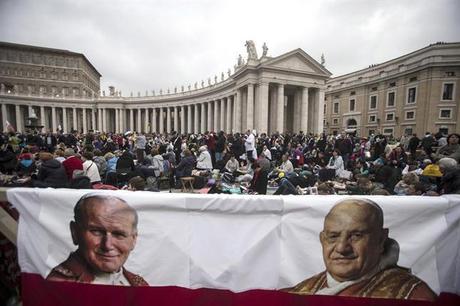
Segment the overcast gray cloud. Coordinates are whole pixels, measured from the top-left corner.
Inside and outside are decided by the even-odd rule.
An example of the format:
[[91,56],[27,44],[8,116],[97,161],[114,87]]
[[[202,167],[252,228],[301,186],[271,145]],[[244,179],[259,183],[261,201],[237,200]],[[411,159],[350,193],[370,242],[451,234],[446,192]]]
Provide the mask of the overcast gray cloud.
[[245,54],[244,41],[250,39],[254,40],[260,52],[263,42],[267,42],[270,56],[276,56],[296,48],[301,48],[318,61],[322,53],[326,54],[326,67],[336,76],[364,68],[370,64],[382,62],[415,50],[437,41],[460,41],[460,1],[456,0],[372,0],[336,0],[308,1],[304,0],[264,1],[173,0],[169,1],[115,0],[0,0],[0,40],[5,41],[64,49],[84,53],[103,76],[101,82],[103,89],[110,85],[114,85],[128,95],[130,91],[141,92],[184,86],[212,78],[236,64],[238,54]]

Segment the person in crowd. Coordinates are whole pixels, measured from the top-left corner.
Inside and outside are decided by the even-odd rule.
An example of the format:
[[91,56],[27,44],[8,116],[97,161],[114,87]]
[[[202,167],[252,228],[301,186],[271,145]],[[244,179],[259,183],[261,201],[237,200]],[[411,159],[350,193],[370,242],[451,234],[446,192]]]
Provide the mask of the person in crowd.
[[71,148],[67,148],[64,153],[66,160],[61,163],[64,167],[69,181],[71,180],[73,176],[73,172],[76,170],[83,170],[83,161],[78,157],[77,156],[75,150]]
[[144,158],[146,146],[147,143],[146,138],[143,132],[140,132],[139,135],[136,136],[135,141],[135,145],[137,160],[139,164],[142,164],[144,160]]
[[212,163],[212,159],[210,154],[207,149],[208,148],[204,145],[199,148],[199,154],[197,158],[197,162],[196,167],[198,170],[203,170],[212,171],[213,168]]
[[63,188],[68,187],[68,180],[65,169],[61,163],[53,157],[52,153],[46,152],[41,152],[38,154],[39,158],[40,164],[37,175],[31,177],[31,186],[45,188],[49,187],[56,188]]
[[430,132],[426,132],[426,133],[422,140],[421,139],[421,144],[420,144],[426,155],[426,156],[430,157],[432,153],[432,146],[434,145],[435,141],[435,140],[431,133]]
[[94,156],[92,152],[83,152],[82,154],[83,166],[83,171],[86,176],[88,176],[92,185],[96,184],[101,183],[101,179],[100,175],[99,170],[96,163],[92,160]]
[[415,132],[409,140],[408,145],[408,149],[411,155],[411,159],[414,160],[416,159],[416,151],[419,146],[420,142],[420,139],[418,138],[416,133]]
[[456,160],[452,158],[446,157],[438,161],[439,168],[442,174],[443,174],[441,179],[440,188],[440,194],[460,194],[460,169]]
[[460,138],[460,135],[456,133],[452,133],[454,134],[450,134],[447,138],[447,144],[439,148],[433,157],[438,160],[439,159],[446,157],[452,158],[456,160],[458,162],[460,162],[460,146],[459,142]]
[[351,198],[340,201],[329,211],[324,220],[324,226],[319,236],[326,270],[303,281],[293,287],[283,290],[288,292],[303,295],[318,294],[376,298],[406,299],[434,301],[437,297],[427,284],[415,276],[407,269],[399,267],[397,263],[399,256],[399,246],[397,242],[389,237],[389,230],[383,227],[384,223],[384,213],[378,204],[371,200],[362,198],[358,199]]
[[284,173],[285,176],[288,176],[293,174],[294,172],[294,168],[292,163],[289,159],[289,153],[285,153],[282,157],[282,162],[280,166],[276,169],[278,173]]
[[230,157],[225,166],[224,171],[226,171],[235,175],[237,170],[238,170],[239,166],[238,160],[237,160],[233,154],[230,154]]
[[255,131],[254,129],[252,133],[249,129],[246,133],[245,148],[247,160],[254,159],[256,159],[255,146],[256,141],[255,136]]
[[337,176],[341,175],[339,174],[344,171],[344,162],[342,158],[341,153],[339,149],[334,149],[334,150],[330,159],[326,167],[328,169],[334,169],[335,171],[335,175]]
[[127,286],[148,286],[147,282],[140,276],[127,270],[124,265],[136,244],[138,235],[137,229],[138,219],[137,212],[122,199],[117,197],[90,193],[80,198],[74,208],[74,220],[70,222],[70,227],[72,240],[77,249],[69,255],[67,259],[52,269],[46,279],[50,281],[66,281],[84,283]]
[[196,160],[192,153],[188,148],[184,152],[184,156],[176,167],[175,169],[176,181],[177,182],[179,182],[181,177],[188,177],[192,175],[192,170],[195,168]]

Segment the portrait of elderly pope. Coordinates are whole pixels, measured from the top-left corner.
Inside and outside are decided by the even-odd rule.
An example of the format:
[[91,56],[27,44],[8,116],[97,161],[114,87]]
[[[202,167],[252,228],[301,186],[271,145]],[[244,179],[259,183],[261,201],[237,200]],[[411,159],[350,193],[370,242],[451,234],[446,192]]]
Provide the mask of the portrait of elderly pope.
[[86,283],[129,286],[148,286],[147,282],[140,276],[130,272],[123,267],[130,253],[134,249],[138,235],[137,230],[138,217],[136,211],[120,198],[112,196],[92,194],[87,194],[78,200],[74,208],[74,221],[70,221],[70,229],[73,242],[77,247],[64,262],[53,268],[47,277],[47,280],[56,281],[70,281]]
[[322,247],[323,258],[326,270],[303,281],[293,287],[282,290],[292,293],[304,295],[316,294],[376,298],[427,300],[432,301],[436,299],[436,295],[425,282],[413,275],[409,269],[397,266],[399,255],[399,246],[396,241],[388,237],[389,230],[383,227],[383,210],[374,202],[367,199],[346,199],[336,204],[325,217],[323,229],[319,236]]

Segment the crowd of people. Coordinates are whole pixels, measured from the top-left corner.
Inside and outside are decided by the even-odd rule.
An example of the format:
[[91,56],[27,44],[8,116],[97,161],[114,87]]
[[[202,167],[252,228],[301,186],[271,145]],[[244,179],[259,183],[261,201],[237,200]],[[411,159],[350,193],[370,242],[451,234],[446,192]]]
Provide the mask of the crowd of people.
[[150,190],[181,188],[181,178],[194,177],[194,187],[209,193],[242,193],[265,194],[270,190],[277,194],[355,194],[378,195],[437,195],[460,192],[460,155],[459,134],[426,133],[421,139],[415,134],[396,139],[379,134],[361,137],[343,132],[337,135],[314,135],[301,132],[267,135],[248,130],[245,134],[226,134],[222,131],[182,135],[176,132],[168,134],[150,134],[131,132],[120,134],[103,133],[90,131],[86,134],[75,132],[69,134],[28,132],[23,134],[11,132],[0,134],[0,185],[36,187]]

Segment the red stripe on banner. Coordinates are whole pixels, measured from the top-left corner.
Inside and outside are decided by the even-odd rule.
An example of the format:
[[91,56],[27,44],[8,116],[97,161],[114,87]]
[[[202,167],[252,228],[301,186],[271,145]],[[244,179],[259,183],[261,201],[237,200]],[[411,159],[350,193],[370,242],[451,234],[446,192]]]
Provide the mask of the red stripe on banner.
[[268,290],[253,290],[237,293],[226,290],[210,289],[190,289],[172,286],[162,287],[130,287],[83,284],[79,283],[46,281],[40,275],[34,274],[22,273],[22,294],[24,306],[56,306],[61,305],[70,306],[74,305],[83,306],[106,305],[117,306],[134,305],[138,306],[149,305],[186,306],[225,306],[229,305],[236,306],[298,306],[302,305],[317,306],[360,306],[369,305],[378,306],[388,305],[397,306],[401,305],[410,306],[426,306],[430,305],[456,306],[460,305],[460,296],[451,294],[442,294],[436,303],[429,302],[386,299],[375,299],[311,295],[313,296],[303,296]]

